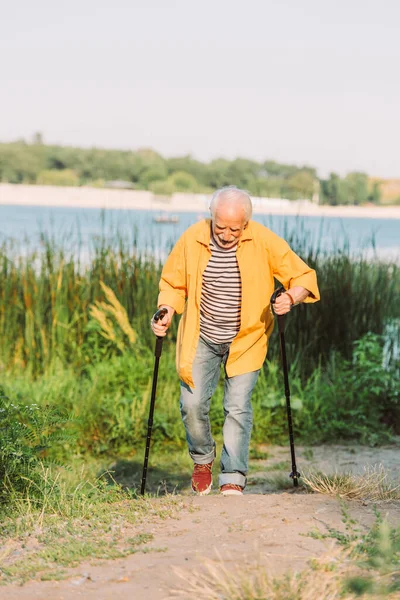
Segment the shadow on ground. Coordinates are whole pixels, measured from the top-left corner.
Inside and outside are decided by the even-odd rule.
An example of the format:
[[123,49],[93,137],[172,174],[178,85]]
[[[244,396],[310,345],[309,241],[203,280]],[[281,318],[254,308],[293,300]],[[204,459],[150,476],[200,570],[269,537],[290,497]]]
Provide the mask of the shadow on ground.
[[[192,462],[179,455],[170,455],[160,454],[153,464],[148,467],[146,482],[146,493],[153,495],[160,496],[167,494],[191,494],[191,484]],[[276,493],[284,490],[289,491],[293,489],[293,482],[288,475],[289,467],[287,463],[279,463],[274,466],[266,466],[265,461],[257,459],[250,459],[250,468],[247,482],[246,493],[259,494]],[[130,459],[118,459],[109,465],[107,471],[102,471],[110,483],[114,481],[125,488],[140,494],[142,477],[143,463],[140,457]],[[219,460],[215,460],[213,472],[213,492],[218,491]],[[297,491],[304,489],[300,480]]]
[[[185,466],[179,465],[174,461],[166,462],[164,459],[158,466],[148,466],[146,481],[146,493],[159,496],[167,494],[180,493],[190,493],[190,481],[191,471]],[[143,461],[137,458],[133,459],[119,459],[110,465],[105,473],[105,477],[111,482],[114,481],[126,489],[140,493],[142,479]]]

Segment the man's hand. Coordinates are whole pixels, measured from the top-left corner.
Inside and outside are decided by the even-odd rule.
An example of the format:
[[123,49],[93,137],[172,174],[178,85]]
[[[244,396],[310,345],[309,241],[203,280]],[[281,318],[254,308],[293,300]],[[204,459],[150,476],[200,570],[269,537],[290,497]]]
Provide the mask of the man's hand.
[[151,319],[151,328],[154,334],[159,337],[164,337],[166,334],[168,329],[171,324],[173,315],[175,314],[175,310],[171,306],[163,305],[158,309],[164,308],[168,311],[166,315],[161,319],[158,322],[154,321],[154,318]]
[[281,316],[286,314],[291,311],[292,303],[291,299],[288,294],[284,293],[277,297],[274,306],[273,304],[274,311],[276,314]]
[[278,315],[283,315],[288,313],[294,305],[302,302],[306,299],[309,294],[309,291],[301,286],[295,286],[286,292],[280,295],[276,300],[274,306],[274,312]]

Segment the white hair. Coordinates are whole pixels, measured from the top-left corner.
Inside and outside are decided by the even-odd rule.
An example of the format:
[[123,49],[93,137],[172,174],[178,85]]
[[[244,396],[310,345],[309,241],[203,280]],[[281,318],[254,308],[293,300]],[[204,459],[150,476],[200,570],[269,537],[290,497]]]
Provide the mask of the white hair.
[[230,186],[226,186],[219,189],[213,194],[210,204],[210,210],[212,218],[214,220],[217,208],[220,203],[222,203],[233,206],[237,206],[238,205],[243,207],[246,222],[252,217],[252,204],[251,199],[247,191],[241,189],[232,185]]

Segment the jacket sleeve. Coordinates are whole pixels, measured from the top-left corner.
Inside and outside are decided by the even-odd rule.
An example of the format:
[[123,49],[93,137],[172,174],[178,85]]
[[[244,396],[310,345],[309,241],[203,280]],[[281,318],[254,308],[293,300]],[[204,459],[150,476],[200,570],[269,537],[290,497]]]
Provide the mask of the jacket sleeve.
[[163,268],[159,285],[158,307],[162,305],[167,305],[173,307],[178,314],[181,314],[184,310],[187,294],[186,261],[186,251],[185,236],[182,235],[170,253]]
[[320,297],[315,270],[309,267],[290,247],[282,238],[278,238],[273,248],[272,257],[272,262],[273,274],[276,279],[281,282],[285,289],[289,289],[296,286],[301,286],[308,290],[311,294],[303,302],[314,302],[319,301]]

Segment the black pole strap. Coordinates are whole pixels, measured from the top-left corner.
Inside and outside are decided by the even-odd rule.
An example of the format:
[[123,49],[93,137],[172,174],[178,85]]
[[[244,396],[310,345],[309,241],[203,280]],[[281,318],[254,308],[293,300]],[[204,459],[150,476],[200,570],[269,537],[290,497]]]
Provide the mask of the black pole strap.
[[[157,336],[154,353],[155,357],[152,387],[150,407],[148,421],[148,426],[144,461],[141,485],[141,495],[144,495],[145,492],[147,473],[152,429],[156,395],[159,363],[160,358],[162,353],[163,337]],[[166,308],[162,308],[157,311],[153,317],[153,320],[157,322],[165,316],[168,312]]]

